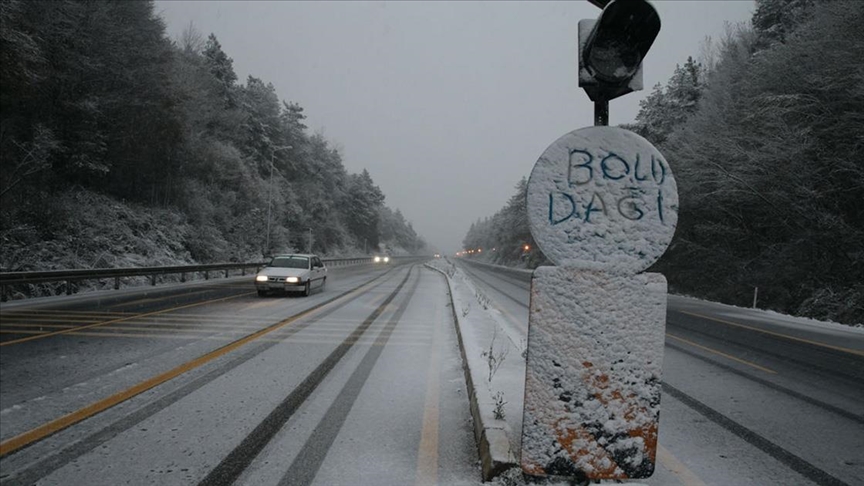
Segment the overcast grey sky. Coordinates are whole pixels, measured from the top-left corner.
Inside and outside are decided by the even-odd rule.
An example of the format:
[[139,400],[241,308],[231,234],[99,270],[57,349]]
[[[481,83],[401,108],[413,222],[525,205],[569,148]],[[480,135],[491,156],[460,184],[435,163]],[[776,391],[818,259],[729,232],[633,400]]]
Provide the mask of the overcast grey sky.
[[[295,101],[305,108],[309,129],[322,132],[341,149],[345,166],[352,173],[367,168],[393,208],[399,208],[429,243],[446,252],[456,251],[472,221],[491,215],[503,206],[521,177],[528,176],[539,154],[565,132],[593,124],[593,106],[577,84],[577,24],[581,18],[595,18],[601,11],[586,1],[550,2],[210,2],[198,1],[156,1],[156,8],[166,21],[169,35],[176,39],[190,21],[204,34],[215,33],[243,83],[249,74],[273,84],[282,100]],[[657,82],[666,83],[677,63],[683,63],[689,55],[698,56],[704,37],[721,37],[727,22],[748,21],[754,8],[754,1],[652,1],[661,16],[662,29],[644,63],[644,90],[610,102],[610,125],[633,121],[640,102]]]

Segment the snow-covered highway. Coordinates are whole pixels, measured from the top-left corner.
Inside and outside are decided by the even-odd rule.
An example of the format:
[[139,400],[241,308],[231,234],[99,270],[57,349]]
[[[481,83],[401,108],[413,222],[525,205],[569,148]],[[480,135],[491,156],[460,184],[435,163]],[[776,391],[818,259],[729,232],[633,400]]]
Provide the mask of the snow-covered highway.
[[250,278],[222,282],[9,304],[2,307],[2,456],[0,474],[2,484],[88,484],[474,484],[480,481],[464,380],[443,276],[419,264],[391,266],[361,266],[332,269],[326,289],[309,297],[257,297]]
[[[421,265],[408,263],[389,266],[362,265],[331,269],[326,289],[308,297],[256,296],[250,277],[5,303],[0,308],[0,480],[1,484],[362,484],[479,484],[480,470],[462,361],[444,276]],[[858,329],[671,296],[669,300],[657,470],[647,484],[724,485],[775,484],[851,485],[864,483],[864,333]],[[528,281],[478,265],[458,265],[498,314],[501,330],[520,353],[527,333]],[[514,350],[494,379],[503,388],[513,450],[518,453],[524,356]],[[467,346],[470,353],[490,343],[478,342]],[[461,324],[476,322],[476,313]]]

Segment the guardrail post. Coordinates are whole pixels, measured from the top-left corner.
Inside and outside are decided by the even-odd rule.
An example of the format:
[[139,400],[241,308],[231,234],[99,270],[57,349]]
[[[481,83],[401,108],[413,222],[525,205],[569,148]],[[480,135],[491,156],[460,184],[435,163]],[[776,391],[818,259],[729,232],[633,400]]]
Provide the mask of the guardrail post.
[[185,272],[181,272],[181,283],[185,283],[186,281],[186,274]]
[[155,286],[156,282],[156,274],[152,274],[150,279],[151,281],[151,286]]
[[66,280],[66,295],[71,295],[72,293],[71,281],[70,280]]
[[7,290],[5,285],[0,285],[0,301],[5,302],[7,301]]
[[242,276],[245,276],[246,274],[246,268],[244,267],[243,266],[241,270],[242,272]]
[[209,280],[209,271],[205,270],[204,275],[205,273],[205,280]]
[[117,290],[119,289],[120,283],[120,277],[115,277],[114,280],[114,289]]
[[229,270],[227,269],[225,269],[225,278],[228,278],[229,276]]

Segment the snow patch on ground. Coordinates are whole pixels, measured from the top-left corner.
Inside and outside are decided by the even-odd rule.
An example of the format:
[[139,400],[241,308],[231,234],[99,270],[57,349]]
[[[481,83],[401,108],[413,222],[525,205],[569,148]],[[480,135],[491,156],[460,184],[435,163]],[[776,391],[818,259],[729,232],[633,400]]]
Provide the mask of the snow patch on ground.
[[836,331],[849,331],[859,334],[864,334],[864,323],[846,324],[812,318],[793,316],[770,310],[748,307],[743,307],[717,302],[682,294],[670,295],[670,298],[695,301],[703,303],[710,304],[719,308],[726,308],[730,312],[729,317],[734,317],[739,319],[762,320],[770,319],[774,323],[785,325],[788,327],[804,329],[809,328],[817,328]]

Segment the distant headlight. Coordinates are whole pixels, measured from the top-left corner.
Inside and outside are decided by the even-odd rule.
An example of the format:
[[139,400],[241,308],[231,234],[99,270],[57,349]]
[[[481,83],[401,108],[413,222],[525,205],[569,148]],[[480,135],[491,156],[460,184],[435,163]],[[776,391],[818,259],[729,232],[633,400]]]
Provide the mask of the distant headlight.
[[268,276],[264,275],[260,275],[256,276],[256,281],[259,282],[267,282],[268,280]]
[[389,257],[384,257],[384,261],[385,263],[390,261]]
[[300,281],[298,277],[287,277],[285,280],[286,282],[291,283],[297,283]]
[[374,262],[377,263],[381,261],[381,258],[377,256],[375,257],[374,258]]

